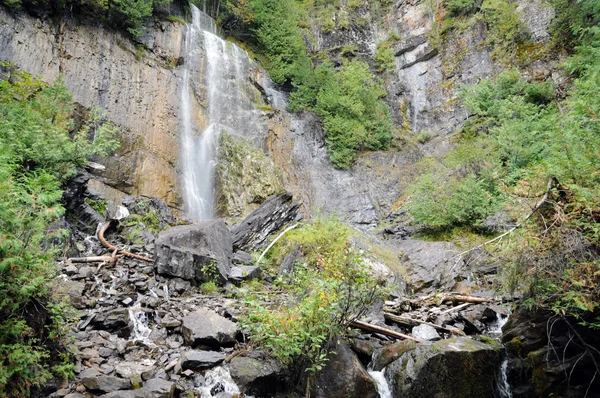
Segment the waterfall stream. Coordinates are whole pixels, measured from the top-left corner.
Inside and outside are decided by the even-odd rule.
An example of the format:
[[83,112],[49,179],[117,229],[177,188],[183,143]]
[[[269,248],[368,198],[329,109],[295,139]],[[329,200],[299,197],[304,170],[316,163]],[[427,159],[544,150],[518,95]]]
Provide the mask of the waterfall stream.
[[380,371],[376,371],[370,370],[368,372],[371,377],[375,380],[380,398],[392,398],[391,390],[387,381],[384,374],[385,368]]
[[257,142],[263,135],[264,129],[260,120],[260,112],[255,105],[261,98],[256,98],[249,79],[255,67],[246,52],[234,44],[227,42],[218,36],[215,21],[191,4],[192,22],[187,25],[184,49],[184,62],[181,94],[181,152],[183,180],[182,194],[186,212],[193,220],[205,220],[213,218],[215,213],[215,174],[218,138],[221,131],[226,130],[231,134],[241,136]]

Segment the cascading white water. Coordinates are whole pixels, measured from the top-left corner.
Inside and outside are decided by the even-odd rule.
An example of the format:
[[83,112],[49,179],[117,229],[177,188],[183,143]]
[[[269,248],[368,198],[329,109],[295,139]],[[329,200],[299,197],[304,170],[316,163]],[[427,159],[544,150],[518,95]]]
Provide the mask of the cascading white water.
[[204,398],[214,397],[219,398],[229,398],[240,395],[240,391],[239,389],[231,377],[229,370],[226,368],[220,366],[215,368],[214,368],[207,371],[204,376],[204,384],[199,388],[200,396]]
[[508,357],[505,357],[501,365],[499,372],[497,384],[497,398],[512,398],[512,390],[508,380]]
[[148,319],[146,313],[142,310],[139,302],[137,302],[128,309],[129,313],[129,317],[133,325],[131,336],[131,340],[137,341],[138,340],[144,341],[148,339],[152,331],[148,324]]
[[387,381],[384,374],[385,368],[380,371],[376,371],[370,370],[368,372],[371,377],[375,380],[380,398],[393,398]]
[[[183,168],[183,199],[187,214],[194,220],[205,220],[213,218],[215,210],[215,196],[214,181],[218,136],[222,130],[256,141],[261,136],[264,129],[259,120],[260,111],[255,107],[256,100],[250,87],[249,78],[254,66],[247,53],[236,45],[226,42],[218,36],[215,21],[191,4],[192,23],[187,25],[184,53],[184,63],[181,94],[182,150],[181,156]],[[198,124],[198,118],[200,102],[205,104],[203,131]],[[199,101],[197,97],[205,89],[205,101]]]

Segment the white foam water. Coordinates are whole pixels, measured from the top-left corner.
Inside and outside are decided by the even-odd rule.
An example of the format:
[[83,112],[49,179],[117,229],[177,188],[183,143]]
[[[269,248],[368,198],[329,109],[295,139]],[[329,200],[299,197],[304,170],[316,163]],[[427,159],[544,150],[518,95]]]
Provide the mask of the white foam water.
[[384,374],[385,368],[380,371],[374,371],[372,370],[368,371],[369,375],[375,380],[380,398],[392,398],[391,390],[387,381]]
[[129,309],[128,308],[130,321],[132,322],[133,328],[132,328],[130,340],[137,341],[139,340],[144,341],[148,339],[152,331],[148,324],[148,318],[146,312],[142,310],[139,302],[135,302]]
[[240,390],[231,377],[229,370],[227,368],[219,366],[219,367],[214,368],[207,371],[204,376],[204,383],[198,390],[201,398],[230,398],[239,396]]

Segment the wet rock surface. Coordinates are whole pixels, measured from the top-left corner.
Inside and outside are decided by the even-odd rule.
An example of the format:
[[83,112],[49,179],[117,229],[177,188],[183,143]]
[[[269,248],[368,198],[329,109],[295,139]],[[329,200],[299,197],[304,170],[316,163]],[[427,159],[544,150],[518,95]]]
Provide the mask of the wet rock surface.
[[166,276],[183,278],[184,280],[209,281],[216,279],[223,284],[229,276],[231,268],[231,260],[233,253],[231,236],[227,227],[223,221],[213,220],[194,224],[174,227],[160,233],[155,243],[156,249],[156,264],[158,273]]
[[429,345],[421,344],[387,366],[385,373],[387,379],[391,381],[392,390],[395,396],[421,398],[437,396],[444,397],[489,397],[494,396],[494,389],[497,371],[501,361],[500,345],[490,345],[465,337],[461,338],[452,338],[436,342]]
[[358,358],[345,341],[340,339],[335,342],[332,353],[323,370],[317,374],[315,382],[315,397],[324,398],[343,398],[350,397],[379,398],[375,382],[361,363]]

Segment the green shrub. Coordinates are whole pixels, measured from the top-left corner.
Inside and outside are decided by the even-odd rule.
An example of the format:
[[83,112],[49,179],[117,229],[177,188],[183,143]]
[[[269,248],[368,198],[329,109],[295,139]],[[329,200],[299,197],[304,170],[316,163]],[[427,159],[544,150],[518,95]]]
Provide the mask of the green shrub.
[[0,298],[0,397],[28,396],[32,387],[39,386],[49,379],[52,369],[64,377],[70,366],[60,364],[55,350],[60,344],[58,331],[64,322],[61,307],[52,305],[49,298],[51,281],[56,271],[53,261],[56,251],[47,246],[48,238],[62,235],[62,231],[50,231],[48,226],[65,212],[60,202],[62,195],[61,185],[93,155],[107,155],[118,143],[113,136],[114,130],[95,128],[93,142],[88,140],[89,127],[71,137],[70,118],[73,106],[69,93],[60,80],[49,86],[25,73],[17,71],[12,64],[0,63],[4,79],[0,80]]
[[477,10],[478,6],[478,0],[446,0],[445,3],[446,6],[450,12],[451,15],[455,16],[462,15],[466,15],[473,12]]
[[269,256],[276,266],[293,247],[298,247],[302,257],[295,265],[293,278],[284,277],[275,282],[279,289],[285,289],[286,294],[281,294],[281,290],[256,294],[250,293],[246,298],[250,310],[242,318],[242,324],[250,330],[252,342],[267,349],[287,366],[294,364],[313,375],[324,366],[327,356],[327,342],[343,331],[345,322],[363,313],[374,298],[378,297],[381,291],[376,280],[369,277],[362,265],[361,259],[351,246],[350,241],[352,230],[333,217],[315,219],[312,223],[290,231],[276,244]]

